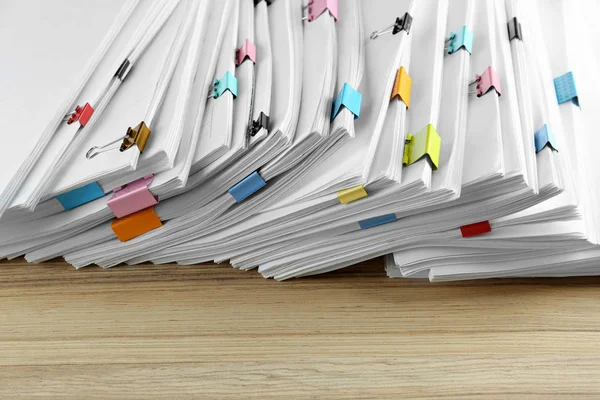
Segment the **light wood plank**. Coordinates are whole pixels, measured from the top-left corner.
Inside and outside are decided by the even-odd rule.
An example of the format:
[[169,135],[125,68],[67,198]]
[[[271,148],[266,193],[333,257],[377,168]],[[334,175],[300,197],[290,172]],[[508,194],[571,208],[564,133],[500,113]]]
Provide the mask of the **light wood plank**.
[[280,283],[260,277],[256,272],[241,272],[226,266],[152,266],[120,267],[106,271],[94,267],[77,271],[59,261],[33,266],[20,260],[0,262],[0,398],[22,399],[39,398],[105,399],[110,398],[288,398],[410,398],[414,399],[495,398],[600,398],[600,278],[498,280],[436,284],[385,278],[380,259],[328,275]]

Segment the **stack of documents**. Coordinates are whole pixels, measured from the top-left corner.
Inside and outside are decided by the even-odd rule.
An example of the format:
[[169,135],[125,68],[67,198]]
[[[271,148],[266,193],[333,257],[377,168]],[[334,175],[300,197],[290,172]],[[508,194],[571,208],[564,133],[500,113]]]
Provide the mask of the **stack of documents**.
[[594,129],[600,125],[600,84],[594,76],[600,65],[600,48],[580,38],[600,35],[593,16],[600,12],[600,4],[570,0],[385,0],[136,0],[100,2],[9,0],[2,6],[0,33],[13,39],[2,41],[0,128],[3,152],[0,171],[0,257],[40,262],[61,256],[76,268],[144,263],[224,263],[280,280],[328,272],[383,255],[389,277],[426,278],[435,281],[500,277],[600,275],[600,174],[593,164],[600,141]]

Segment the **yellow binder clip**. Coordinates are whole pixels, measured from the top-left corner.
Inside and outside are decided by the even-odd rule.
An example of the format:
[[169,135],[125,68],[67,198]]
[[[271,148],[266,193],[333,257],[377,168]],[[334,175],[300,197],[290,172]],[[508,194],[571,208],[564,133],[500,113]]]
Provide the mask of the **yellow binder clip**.
[[441,148],[441,138],[435,129],[432,124],[428,124],[423,130],[413,135],[409,133],[406,138],[403,159],[403,165],[410,165],[416,162],[425,156],[434,171],[438,169],[439,160]]
[[347,204],[360,199],[369,196],[363,185],[359,185],[354,187],[338,191],[337,197],[341,204]]

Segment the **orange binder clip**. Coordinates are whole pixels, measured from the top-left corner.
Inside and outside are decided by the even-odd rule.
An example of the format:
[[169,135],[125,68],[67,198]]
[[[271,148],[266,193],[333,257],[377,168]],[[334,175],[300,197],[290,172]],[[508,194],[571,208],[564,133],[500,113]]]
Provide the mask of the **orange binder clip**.
[[154,207],[150,207],[129,215],[125,217],[113,220],[112,229],[115,234],[120,241],[124,242],[157,228],[162,226],[162,222],[154,210]]
[[412,83],[412,78],[408,74],[404,67],[400,67],[397,73],[394,84],[390,100],[392,100],[397,96],[404,102],[407,108],[410,108],[410,103]]

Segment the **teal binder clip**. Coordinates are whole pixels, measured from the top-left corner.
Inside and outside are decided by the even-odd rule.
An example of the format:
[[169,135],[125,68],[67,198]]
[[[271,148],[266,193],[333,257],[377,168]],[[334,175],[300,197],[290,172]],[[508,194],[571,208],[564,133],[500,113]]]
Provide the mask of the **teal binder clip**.
[[216,98],[220,97],[225,91],[229,90],[232,94],[235,99],[237,97],[238,89],[238,79],[230,72],[228,70],[220,80],[215,79],[213,83],[213,97]]
[[358,119],[360,115],[360,112],[362,100],[362,94],[352,88],[348,83],[344,83],[344,84],[338,95],[335,99],[333,105],[331,120],[334,120],[340,112],[342,105],[354,114],[354,119]]
[[470,54],[472,54],[473,38],[473,33],[467,26],[463,26],[458,32],[451,32],[449,38],[446,40],[447,44],[447,50],[448,54],[452,54],[463,48]]
[[61,204],[65,210],[70,210],[92,201],[104,196],[104,192],[97,182],[92,182],[92,183],[59,195],[55,197]]
[[546,146],[550,148],[554,151],[557,151],[556,139],[553,132],[548,128],[547,124],[544,124],[539,130],[534,133],[534,139],[536,154],[543,150]]
[[558,104],[562,104],[571,101],[577,106],[580,107],[579,103],[577,90],[575,85],[574,76],[573,72],[567,72],[567,73],[554,79],[554,85],[557,98]]

